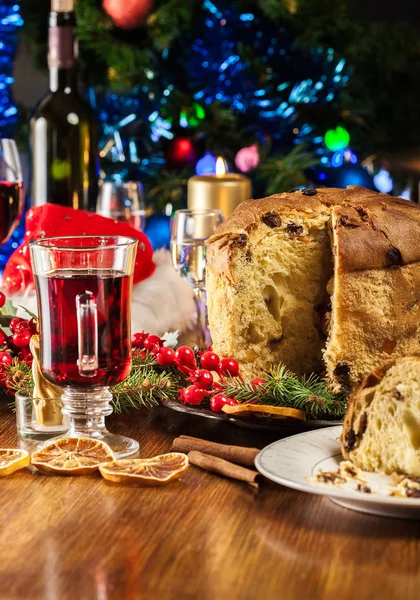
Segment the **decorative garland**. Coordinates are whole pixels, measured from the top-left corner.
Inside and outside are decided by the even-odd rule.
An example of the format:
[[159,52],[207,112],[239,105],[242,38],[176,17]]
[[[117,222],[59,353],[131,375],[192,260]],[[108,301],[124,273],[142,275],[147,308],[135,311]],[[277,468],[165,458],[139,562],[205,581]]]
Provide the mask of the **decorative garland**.
[[[211,410],[217,413],[222,412],[225,405],[231,406],[244,405],[281,407],[304,412],[307,419],[341,419],[346,411],[346,402],[343,396],[332,395],[324,381],[315,375],[299,378],[282,365],[274,368],[262,378],[248,380],[240,376],[238,362],[232,358],[220,358],[210,349],[198,352],[187,346],[179,346],[176,351],[164,345],[165,341],[155,336],[143,332],[134,334],[132,338],[133,351],[131,376],[112,388],[114,411],[119,412],[135,408],[150,407],[166,401],[177,401]],[[21,350],[13,358],[13,329],[17,327],[22,339],[27,337],[24,333],[34,328],[33,321],[15,320],[2,316],[3,323],[7,320],[12,328],[11,338],[1,329],[4,350],[0,352],[0,382],[10,395],[17,391],[31,397],[33,390],[31,359],[26,352],[25,358]]]

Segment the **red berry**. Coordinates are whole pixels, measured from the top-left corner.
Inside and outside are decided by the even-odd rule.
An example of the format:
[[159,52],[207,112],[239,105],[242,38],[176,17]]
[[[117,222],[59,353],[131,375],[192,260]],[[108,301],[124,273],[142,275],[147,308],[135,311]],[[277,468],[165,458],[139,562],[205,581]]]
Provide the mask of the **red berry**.
[[28,322],[28,327],[32,334],[34,334],[38,333],[38,320],[34,318],[31,318]]
[[238,363],[235,359],[231,358],[223,358],[220,362],[217,370],[220,376],[224,376],[229,375],[233,377],[238,376],[239,372],[239,367]]
[[28,330],[23,330],[25,331],[20,331],[16,333],[14,333],[12,337],[14,345],[18,348],[27,348],[31,339],[32,335],[30,331]]
[[11,365],[13,361],[12,362],[12,358],[10,354],[6,352],[0,352],[0,364],[5,365]]
[[158,364],[164,367],[172,366],[174,364],[175,360],[175,351],[171,348],[167,347],[163,347],[161,348],[160,348],[156,358]]
[[210,406],[212,411],[217,413],[221,413],[222,411],[223,406],[226,404],[227,400],[226,396],[223,394],[216,394],[218,395],[213,396],[210,401]]
[[232,398],[228,398],[227,397],[226,404],[231,406],[238,405],[238,401],[236,399]]
[[24,319],[17,317],[13,317],[10,322],[9,327],[12,333],[15,333],[16,327],[19,323],[24,322]]
[[213,378],[212,374],[208,371],[203,369],[198,369],[194,371],[188,379],[190,381],[198,388],[203,389],[208,389],[212,386],[213,382]]
[[254,388],[265,384],[266,382],[267,381],[261,378],[255,378],[251,380],[251,384],[252,384]]
[[1,308],[5,305],[6,301],[6,297],[4,293],[0,291],[0,308]]
[[151,350],[157,346],[158,347],[162,346],[163,345],[163,341],[158,336],[152,335],[148,335],[144,341],[144,348],[150,351]]
[[216,371],[218,367],[220,360],[218,356],[218,355],[211,351],[207,351],[202,354],[200,359],[200,363],[203,368],[208,370],[211,371]]
[[196,367],[196,361],[194,352],[191,347],[185,346],[181,346],[176,350],[175,357],[175,362],[178,367],[184,367],[190,369]]
[[8,337],[5,332],[1,329],[0,330],[0,346],[7,342]]
[[180,390],[180,399],[183,400],[184,404],[188,404],[197,405],[201,403],[206,395],[208,394],[207,390],[202,390],[197,388],[193,385],[192,385]]
[[25,331],[29,331],[29,326],[28,322],[23,320],[15,325],[13,333],[17,333]]
[[147,337],[148,337],[148,334],[144,332],[140,332],[132,335],[132,346],[135,348],[139,348],[143,349],[144,347],[144,342]]

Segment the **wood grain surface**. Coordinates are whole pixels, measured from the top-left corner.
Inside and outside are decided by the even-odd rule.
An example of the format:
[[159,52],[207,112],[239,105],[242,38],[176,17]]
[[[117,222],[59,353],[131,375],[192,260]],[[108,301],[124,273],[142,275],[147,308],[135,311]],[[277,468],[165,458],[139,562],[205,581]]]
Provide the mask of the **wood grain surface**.
[[[181,480],[161,489],[133,488],[107,482],[98,476],[66,477],[42,475],[28,469],[0,480],[0,600],[51,600],[174,600],[357,599],[418,599],[420,595],[420,524],[416,521],[395,520],[365,515],[338,507],[327,499],[299,493],[265,481],[257,495],[245,484],[228,480],[191,466]],[[220,442],[261,447],[273,440],[273,436],[241,429],[229,424],[209,421],[160,408],[110,418],[109,427],[112,431],[136,437],[141,445],[141,456],[148,457],[168,451],[174,438],[182,433]],[[0,447],[28,447],[16,435],[14,417],[3,405],[0,414]]]

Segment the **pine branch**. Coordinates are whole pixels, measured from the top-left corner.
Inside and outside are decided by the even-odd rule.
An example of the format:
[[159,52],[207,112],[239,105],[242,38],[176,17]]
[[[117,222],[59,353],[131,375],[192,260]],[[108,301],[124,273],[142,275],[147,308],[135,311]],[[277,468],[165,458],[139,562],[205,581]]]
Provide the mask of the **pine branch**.
[[233,378],[225,382],[224,391],[227,396],[235,398],[240,403],[266,404],[276,406],[284,406],[304,410],[309,420],[318,419],[340,419],[344,417],[347,404],[343,396],[334,395],[329,390],[325,382],[316,375],[305,376],[300,379],[283,365],[279,365],[271,370],[270,374],[266,378],[265,384],[257,386],[249,381],[243,381],[238,378]]

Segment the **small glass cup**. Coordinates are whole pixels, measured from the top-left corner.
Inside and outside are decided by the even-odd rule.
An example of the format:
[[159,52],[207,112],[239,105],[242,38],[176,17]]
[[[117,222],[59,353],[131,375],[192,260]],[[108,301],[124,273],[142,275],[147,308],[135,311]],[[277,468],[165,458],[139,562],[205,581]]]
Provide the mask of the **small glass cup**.
[[127,223],[136,229],[143,231],[145,224],[145,213],[146,215],[143,187],[141,183],[136,181],[128,181],[126,182],[103,182],[100,184],[97,204],[97,213],[103,216]]
[[62,402],[61,398],[33,398],[17,393],[15,393],[15,400],[17,431],[19,436],[24,439],[37,440],[47,440],[64,433],[69,429],[69,419],[61,413]]
[[217,228],[223,221],[223,214],[220,210],[200,209],[184,209],[176,211],[172,224],[171,233],[171,253],[173,266],[181,276],[186,278],[192,285],[195,299],[197,320],[196,327],[196,346],[201,349],[208,345],[206,339],[207,327],[205,277],[206,261],[206,240],[211,237]]

